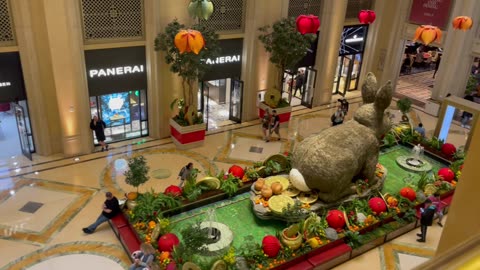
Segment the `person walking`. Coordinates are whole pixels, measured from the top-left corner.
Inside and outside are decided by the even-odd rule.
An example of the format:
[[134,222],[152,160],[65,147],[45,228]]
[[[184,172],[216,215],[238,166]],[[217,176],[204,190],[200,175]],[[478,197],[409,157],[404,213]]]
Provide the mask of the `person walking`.
[[296,96],[297,91],[299,90],[301,97],[303,94],[303,89],[305,82],[305,75],[303,70],[300,70],[298,74],[295,79],[295,88],[293,96]]
[[344,112],[344,115],[347,115],[349,108],[349,103],[346,99],[345,97],[341,99],[338,99],[338,100],[340,103],[341,107]]
[[443,210],[444,208],[447,204],[440,199],[440,195],[438,194],[434,195],[436,196],[431,196],[427,199],[430,199],[435,207],[436,209],[436,215],[438,218],[437,224],[441,227],[443,227],[442,221],[444,216]]
[[140,252],[136,253],[134,257],[134,261],[132,265],[129,268],[129,270],[138,270],[151,269],[151,267],[155,258],[155,250],[152,246],[151,244],[143,243],[140,246]]
[[425,242],[426,240],[427,228],[432,225],[434,216],[436,211],[435,207],[430,199],[427,199],[424,204],[424,208],[420,208],[421,215],[420,219],[421,223],[421,233],[417,234],[418,237],[421,237],[416,241],[419,242]]
[[94,233],[97,227],[101,224],[105,222],[114,217],[121,212],[118,199],[110,192],[106,192],[106,199],[103,205],[102,206],[102,212],[94,223],[82,229],[84,233],[89,234],[90,234]]
[[267,108],[262,119],[261,118],[262,123],[263,139],[264,140],[267,142],[269,142],[269,136],[270,136],[269,132],[269,128],[271,120],[271,117],[269,109]]
[[177,180],[180,179],[179,187],[183,187],[185,180],[189,179],[188,178],[191,174],[193,167],[193,163],[189,162],[191,163],[189,163],[181,169],[178,175]]
[[91,121],[90,124],[90,129],[94,131],[98,142],[102,146],[101,151],[108,150],[109,145],[105,143],[105,139],[106,139],[104,131],[106,127],[106,125],[104,121],[100,119],[99,119],[97,115],[95,115]]
[[439,54],[437,59],[435,63],[435,68],[433,76],[433,79],[435,79],[435,76],[437,72],[438,71],[442,56],[443,55]]
[[331,116],[332,126],[335,126],[343,123],[345,115],[344,111],[342,107],[342,105],[339,105],[335,113]]
[[[279,132],[280,124],[280,118],[277,114],[277,111],[275,110],[273,110],[272,113],[270,131],[270,135],[273,135],[271,134],[276,133],[279,141],[281,140],[281,136]],[[267,141],[268,143],[268,140]]]

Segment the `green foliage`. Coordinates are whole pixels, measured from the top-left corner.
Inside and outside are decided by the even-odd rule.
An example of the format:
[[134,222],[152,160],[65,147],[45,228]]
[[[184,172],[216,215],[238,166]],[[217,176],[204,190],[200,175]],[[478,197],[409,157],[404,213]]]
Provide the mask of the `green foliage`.
[[[176,116],[175,120],[183,119],[187,120],[190,125],[202,118],[197,114],[196,105],[194,99],[196,92],[194,85],[197,80],[202,78],[211,66],[205,63],[206,58],[214,59],[220,54],[220,48],[218,45],[218,35],[205,24],[196,24],[190,27],[190,29],[199,31],[203,36],[205,43],[205,47],[198,54],[185,52],[181,54],[175,45],[174,40],[177,33],[183,29],[187,29],[186,25],[179,23],[176,19],[165,27],[164,32],[157,35],[155,42],[155,50],[164,52],[164,58],[167,64],[170,65],[170,71],[179,75],[182,79],[183,96],[184,102],[182,108],[183,118]],[[188,113],[192,113],[194,119],[190,119]]]
[[153,189],[151,191],[139,195],[137,199],[137,205],[132,211],[133,213],[132,218],[134,222],[139,221],[143,221],[147,222],[152,220],[156,220],[157,216],[161,216],[161,212],[164,210],[175,208],[181,205],[180,199],[165,195],[166,194],[161,193],[155,193]]
[[476,79],[474,75],[470,75],[468,80],[467,83],[466,87],[465,92],[466,95],[471,94],[473,92],[477,91],[478,84],[478,80]]
[[174,249],[173,254],[175,261],[180,262],[192,261],[193,256],[197,254],[201,254],[207,251],[206,245],[213,243],[214,239],[210,239],[206,230],[200,227],[200,222],[197,222],[183,229],[180,233],[182,237],[182,240],[178,246]]
[[125,177],[125,182],[130,185],[137,188],[137,193],[138,191],[138,187],[148,181],[149,179],[148,173],[150,168],[147,165],[146,160],[144,156],[138,156],[133,158],[128,161],[129,170],[124,173]]
[[277,89],[281,90],[281,88],[283,81],[283,70],[295,70],[298,62],[306,55],[308,50],[311,46],[311,42],[315,40],[316,35],[312,34],[307,34],[303,35],[297,31],[296,26],[295,18],[284,18],[274,23],[271,28],[269,25],[259,28],[260,33],[259,39],[263,44],[266,51],[270,53],[270,62],[276,65],[278,73]]
[[345,233],[345,237],[348,245],[353,249],[360,247],[362,244],[360,240],[360,236],[359,232],[353,232],[349,230],[348,229]]
[[195,201],[202,193],[205,188],[206,190],[206,187],[199,185],[196,184],[196,180],[199,170],[194,168],[195,169],[192,169],[190,174],[187,178],[184,185],[182,192],[184,197],[188,199],[187,200],[191,201]]
[[393,146],[393,145],[397,144],[397,142],[394,134],[390,132],[386,134],[383,140],[383,144],[389,147]]
[[220,188],[223,192],[227,193],[229,197],[232,197],[234,195],[235,195],[239,188],[242,184],[241,180],[237,178],[230,174],[229,174],[226,180],[221,181],[221,185]]
[[244,237],[244,239],[243,243],[239,249],[240,251],[240,255],[245,258],[248,263],[256,265],[257,264],[263,264],[267,262],[269,258],[265,256],[261,246],[252,235],[249,235]]
[[407,113],[411,110],[412,102],[409,98],[405,97],[406,98],[399,99],[396,104],[398,109],[403,113],[401,114],[405,114]]
[[422,191],[424,190],[426,185],[430,183],[433,183],[434,181],[433,177],[428,173],[427,172],[423,172],[420,176],[420,177],[417,183],[417,190]]
[[440,151],[444,143],[444,140],[441,140],[436,137],[432,137],[431,139],[427,141],[427,144],[431,147],[439,151]]
[[460,146],[456,151],[453,156],[453,158],[455,161],[459,161],[459,159],[462,163],[463,165],[463,162],[466,156],[466,152],[464,150],[464,146]]
[[460,166],[463,165],[464,161],[463,159],[458,159],[460,160],[457,160],[452,163],[451,162],[450,168],[452,171],[456,173],[457,172],[460,170]]
[[282,210],[281,217],[287,221],[290,224],[296,223],[306,218],[308,214],[302,207],[302,203],[299,201],[297,199],[293,205],[289,204]]
[[290,104],[286,98],[281,98],[283,99],[280,99],[278,104],[277,104],[276,108],[282,108],[290,106]]
[[281,164],[273,160],[268,160],[265,164],[265,174],[268,176],[280,173],[283,171]]

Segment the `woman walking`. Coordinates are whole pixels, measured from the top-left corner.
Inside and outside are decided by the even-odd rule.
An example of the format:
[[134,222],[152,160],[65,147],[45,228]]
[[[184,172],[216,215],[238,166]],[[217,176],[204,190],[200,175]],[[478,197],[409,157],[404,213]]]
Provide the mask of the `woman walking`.
[[94,131],[96,136],[97,140],[102,147],[101,151],[108,150],[109,145],[105,143],[105,139],[106,139],[104,131],[106,127],[106,125],[104,121],[100,119],[99,119],[97,115],[95,115],[91,121],[90,125],[90,129]]
[[262,119],[263,141],[264,140],[267,142],[269,142],[269,133],[271,118],[270,113],[268,108],[267,108],[264,115]]

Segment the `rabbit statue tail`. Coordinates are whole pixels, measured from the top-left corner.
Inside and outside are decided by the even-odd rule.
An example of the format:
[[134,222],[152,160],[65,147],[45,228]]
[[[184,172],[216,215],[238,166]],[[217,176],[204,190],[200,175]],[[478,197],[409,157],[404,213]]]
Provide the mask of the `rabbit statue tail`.
[[310,191],[311,190],[307,185],[303,176],[297,169],[291,169],[291,170],[289,174],[290,181],[295,188],[301,191],[306,192]]

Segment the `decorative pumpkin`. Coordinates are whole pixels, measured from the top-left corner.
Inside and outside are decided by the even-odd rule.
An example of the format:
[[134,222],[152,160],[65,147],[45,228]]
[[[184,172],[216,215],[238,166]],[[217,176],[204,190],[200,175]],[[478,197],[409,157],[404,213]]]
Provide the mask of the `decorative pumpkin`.
[[427,45],[435,41],[440,42],[442,34],[441,30],[438,27],[429,25],[422,25],[417,28],[413,41],[415,41],[419,40],[426,45]]
[[318,17],[313,15],[299,15],[296,20],[296,22],[297,30],[303,35],[308,33],[311,34],[316,34],[320,26],[320,22]]
[[159,251],[165,251],[172,252],[174,247],[178,245],[179,244],[179,240],[177,236],[175,234],[171,233],[168,233],[161,236],[158,241],[158,247]]
[[438,176],[444,180],[444,181],[451,182],[453,181],[455,177],[455,173],[449,168],[440,168],[438,172]]
[[244,169],[241,167],[237,165],[234,165],[229,168],[228,173],[233,175],[233,176],[237,178],[242,179],[245,173]]
[[361,10],[358,15],[358,19],[361,24],[370,24],[374,22],[376,18],[376,14],[375,11],[369,10]]
[[273,184],[272,182],[271,188],[274,195],[278,195],[281,194],[283,190],[283,186],[278,182],[274,182]]
[[444,143],[441,149],[442,153],[450,157],[454,155],[456,151],[456,147],[453,144],[449,143]]
[[212,2],[209,0],[192,0],[189,5],[188,8],[189,14],[194,18],[198,17],[199,18],[206,20],[210,17],[214,10],[214,6]]
[[273,192],[271,188],[267,186],[264,186],[261,191],[261,193],[262,197],[263,197],[268,200],[273,194]]
[[268,257],[272,258],[277,256],[281,248],[281,246],[280,242],[276,237],[271,235],[268,235],[264,237],[262,241],[262,248],[264,252]]
[[171,185],[165,189],[164,194],[169,195],[176,197],[181,196],[182,194],[182,188],[181,188],[178,186],[175,185]]
[[471,18],[467,16],[459,16],[455,18],[454,18],[452,22],[453,28],[456,29],[460,29],[464,31],[469,30],[472,28],[473,24],[473,22]]
[[346,222],[344,216],[343,212],[338,210],[330,210],[327,215],[326,219],[329,226],[337,230],[340,229],[342,229],[345,225]]
[[176,46],[180,53],[181,54],[185,53],[186,52],[192,52],[196,54],[199,54],[200,50],[205,46],[205,42],[203,37],[201,33],[198,31],[189,29],[187,30],[180,30],[176,35],[174,39],[175,46]]
[[383,199],[378,197],[374,197],[369,200],[369,206],[375,214],[379,215],[387,210],[387,207]]
[[405,198],[411,201],[414,201],[416,198],[416,193],[412,188],[408,187],[405,187],[400,190],[400,195]]

